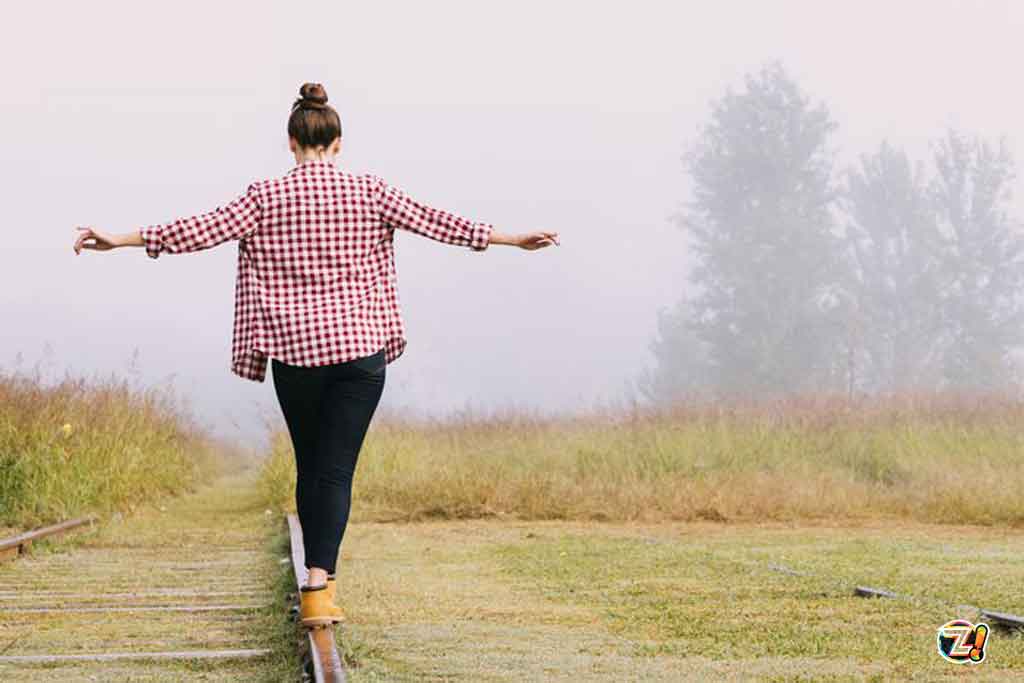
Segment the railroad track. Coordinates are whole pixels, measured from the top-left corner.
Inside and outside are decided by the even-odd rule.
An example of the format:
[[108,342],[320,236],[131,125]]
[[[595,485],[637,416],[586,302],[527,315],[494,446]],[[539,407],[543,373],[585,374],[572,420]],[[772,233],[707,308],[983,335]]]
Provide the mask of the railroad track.
[[91,525],[97,520],[91,516],[86,516],[35,529],[6,539],[0,539],[0,561],[13,559],[28,552],[34,541],[67,533],[87,525]]
[[[329,626],[306,629],[305,645],[303,655],[304,668],[307,679],[319,683],[340,683],[347,680],[343,663],[337,650],[334,625]],[[289,531],[292,565],[296,583],[296,597],[300,587],[306,582],[307,570],[304,563],[304,556],[302,530],[296,515],[290,513],[286,518]],[[293,607],[293,612],[297,612],[297,607]]]
[[224,487],[178,501],[168,514],[153,513],[145,519],[132,518],[93,529],[93,535],[65,553],[26,553],[33,540],[86,526],[80,519],[0,541],[0,550],[17,561],[0,563],[0,681],[136,679],[167,681],[188,680],[200,660],[205,680],[257,680],[267,666],[266,609],[274,598],[267,580],[259,574],[269,563],[266,519],[261,511],[245,510],[242,487]]

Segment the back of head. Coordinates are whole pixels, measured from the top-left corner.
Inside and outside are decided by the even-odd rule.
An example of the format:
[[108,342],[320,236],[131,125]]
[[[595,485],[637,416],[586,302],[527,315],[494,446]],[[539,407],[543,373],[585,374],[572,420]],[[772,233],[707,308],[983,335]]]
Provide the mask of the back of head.
[[342,134],[340,118],[334,108],[327,104],[328,98],[325,90],[320,83],[304,83],[300,89],[300,95],[293,105],[288,122],[288,135],[296,140],[302,147],[327,147]]

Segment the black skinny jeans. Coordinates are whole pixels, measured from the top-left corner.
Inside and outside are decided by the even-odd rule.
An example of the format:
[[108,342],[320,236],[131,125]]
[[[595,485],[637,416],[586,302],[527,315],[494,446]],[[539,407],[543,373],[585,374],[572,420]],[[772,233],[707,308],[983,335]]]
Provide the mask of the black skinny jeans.
[[353,478],[358,456],[371,420],[382,394],[386,373],[385,353],[383,348],[375,354],[341,363],[314,367],[293,366],[271,358],[274,387],[290,434],[296,458],[297,478],[295,491],[298,517],[302,528],[306,568],[319,567],[333,574],[349,516]]

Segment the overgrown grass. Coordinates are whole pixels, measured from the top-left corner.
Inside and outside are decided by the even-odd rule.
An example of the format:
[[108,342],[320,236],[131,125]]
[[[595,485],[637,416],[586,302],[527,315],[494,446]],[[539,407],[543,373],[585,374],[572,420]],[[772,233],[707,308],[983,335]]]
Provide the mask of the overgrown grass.
[[271,450],[263,462],[257,482],[258,493],[267,506],[281,511],[295,511],[294,490],[296,474],[294,454],[287,432],[279,429],[271,434]]
[[[524,414],[464,415],[455,420],[415,422],[390,419],[372,423],[361,453],[354,486],[353,521],[508,516],[523,519],[634,520],[728,520],[896,517],[930,522],[1021,525],[1024,521],[1024,426],[1024,400],[992,395],[906,395],[857,401],[821,396],[780,401],[721,404],[680,404],[664,409],[598,410],[570,418],[548,419]],[[294,463],[287,432],[277,432],[260,483],[267,504],[293,508]]]
[[169,389],[138,389],[116,378],[92,381],[68,376],[49,386],[40,381],[38,373],[0,374],[0,526],[29,527],[87,513],[106,513],[132,510],[137,504],[191,489],[200,479],[223,472],[230,462],[241,462],[241,453],[209,436],[198,426]]

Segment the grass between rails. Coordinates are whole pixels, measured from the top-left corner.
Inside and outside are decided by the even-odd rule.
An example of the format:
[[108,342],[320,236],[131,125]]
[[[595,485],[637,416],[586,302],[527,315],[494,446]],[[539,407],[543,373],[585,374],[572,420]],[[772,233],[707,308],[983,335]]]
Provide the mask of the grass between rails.
[[[279,682],[299,679],[301,668],[297,653],[296,625],[287,615],[286,593],[294,590],[289,565],[280,563],[283,522],[279,515],[268,514],[255,492],[252,472],[240,472],[198,486],[194,492],[154,504],[142,503],[133,515],[118,518],[84,532],[34,545],[30,556],[0,566],[0,648],[10,655],[257,648],[270,648],[270,656],[243,660],[168,660],[16,665],[0,664],[0,681],[97,681],[120,680],[165,682],[186,680]],[[5,611],[4,606],[34,606],[41,602],[69,606],[83,603],[122,606],[137,604],[219,604],[254,602],[253,609],[235,612],[75,614],[21,614]],[[105,594],[146,591],[146,598],[101,597]],[[224,592],[216,597],[196,598],[188,593]],[[54,591],[63,591],[76,597],[46,597]],[[178,595],[153,596],[162,591],[179,591]],[[95,595],[87,601],[81,595]]]
[[243,460],[241,452],[211,438],[191,420],[168,389],[137,389],[122,380],[89,381],[70,377],[48,387],[30,374],[0,374],[0,527],[25,528],[89,513],[105,514],[116,511],[129,511],[141,503],[193,489],[198,481],[223,473]]
[[[525,415],[467,416],[457,421],[417,423],[388,420],[372,423],[356,471],[352,520],[367,521],[502,517],[526,519],[673,521],[731,521],[895,518],[922,522],[1024,525],[1024,429],[1024,401],[995,396],[906,395],[857,401],[828,397],[729,405],[677,405],[670,409],[596,413],[569,419],[541,419]],[[286,431],[277,432],[259,484],[266,502],[278,508],[293,507],[294,462]]]

